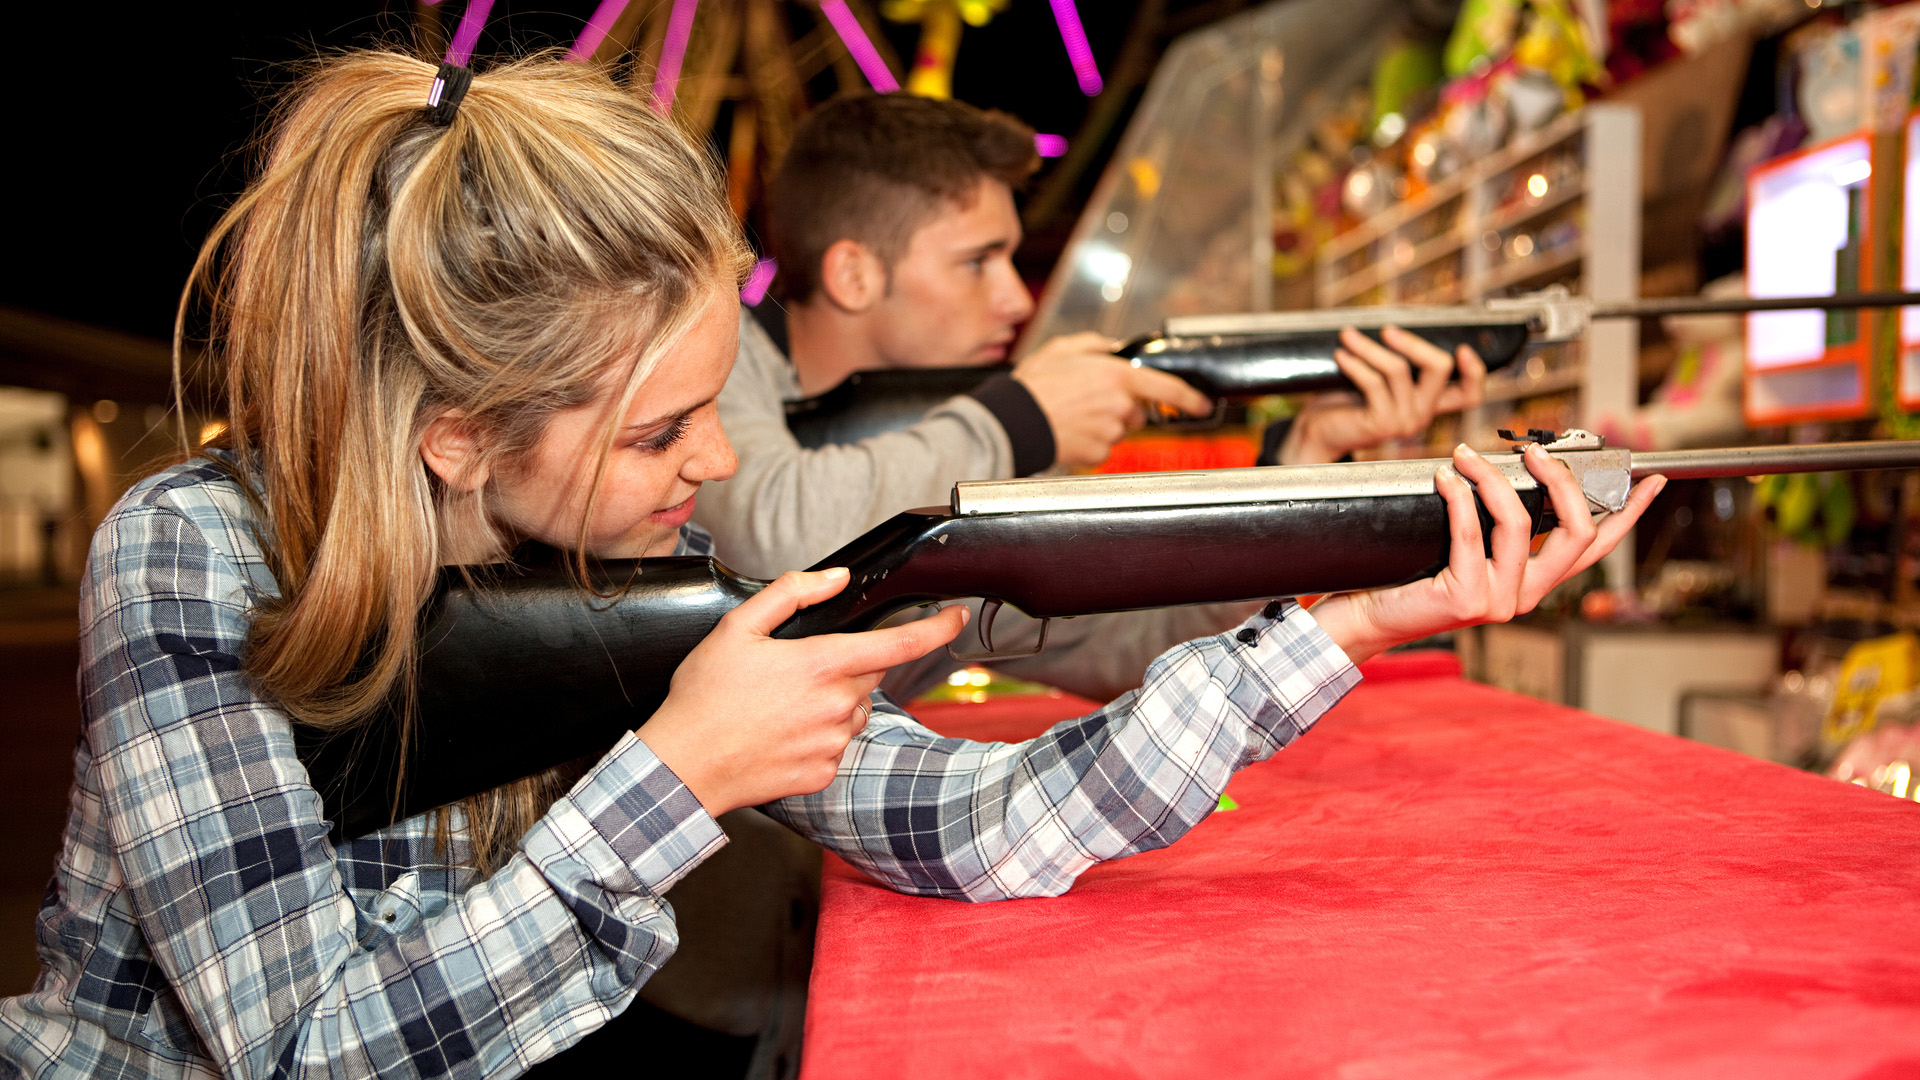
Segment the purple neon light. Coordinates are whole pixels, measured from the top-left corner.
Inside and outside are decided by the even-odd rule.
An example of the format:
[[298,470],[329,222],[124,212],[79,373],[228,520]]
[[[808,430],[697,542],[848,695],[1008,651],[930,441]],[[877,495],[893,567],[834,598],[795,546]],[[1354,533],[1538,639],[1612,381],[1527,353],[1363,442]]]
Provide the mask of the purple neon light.
[[1033,137],[1036,151],[1042,158],[1053,158],[1062,156],[1067,152],[1068,144],[1066,137],[1057,134],[1037,133]]
[[880,56],[856,18],[844,0],[822,0],[821,9],[874,90],[882,94],[899,90],[899,83]]
[[1103,89],[1103,83],[1076,9],[1073,0],[1050,0],[1062,39],[1073,67],[1080,88],[1085,96],[1097,96]]
[[627,6],[629,0],[601,0],[593,14],[589,18],[580,35],[567,54],[567,59],[576,62],[585,62],[595,53]]
[[762,258],[756,262],[740,292],[741,302],[748,306],[756,306],[764,300],[769,288],[777,273],[777,261],[771,258]]
[[652,91],[652,107],[658,115],[665,116],[670,113],[676,94],[678,81],[689,40],[698,0],[674,0],[664,41],[660,64],[655,73]]
[[445,63],[466,67],[470,60],[493,4],[493,0],[469,0],[445,57]]

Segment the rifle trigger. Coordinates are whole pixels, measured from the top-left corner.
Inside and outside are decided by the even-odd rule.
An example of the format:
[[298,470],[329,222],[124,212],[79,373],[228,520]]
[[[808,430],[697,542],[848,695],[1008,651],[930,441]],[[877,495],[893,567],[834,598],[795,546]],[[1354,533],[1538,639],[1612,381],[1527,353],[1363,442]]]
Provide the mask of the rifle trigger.
[[1051,619],[1041,619],[1038,641],[1032,648],[1017,651],[997,652],[992,639],[992,628],[998,613],[1004,605],[1003,600],[984,598],[975,629],[978,638],[984,650],[977,653],[964,653],[955,649],[951,643],[946,647],[950,658],[965,663],[1016,658],[1037,654],[1045,647]]

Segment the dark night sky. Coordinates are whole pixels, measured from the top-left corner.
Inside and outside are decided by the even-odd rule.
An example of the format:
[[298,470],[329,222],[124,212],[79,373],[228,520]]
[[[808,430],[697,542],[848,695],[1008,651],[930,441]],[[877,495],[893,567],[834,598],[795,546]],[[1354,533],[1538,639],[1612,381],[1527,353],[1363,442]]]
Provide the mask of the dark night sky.
[[[323,48],[408,40],[412,4],[394,0],[313,3],[128,4],[129,11],[95,16],[74,5],[30,5],[10,19],[16,33],[3,73],[11,148],[4,172],[7,235],[0,302],[158,338],[170,337],[174,305],[200,238],[243,179],[242,152],[286,63]],[[1045,0],[1014,0],[990,26],[965,31],[956,74],[957,98],[1017,113],[1040,130],[1072,135],[1089,106],[1078,90]],[[595,2],[523,4],[502,0],[496,6],[481,52],[571,43]],[[1136,5],[1116,0],[1080,0],[1089,40],[1104,71],[1110,69]],[[896,51],[910,60],[917,27],[889,26]]]

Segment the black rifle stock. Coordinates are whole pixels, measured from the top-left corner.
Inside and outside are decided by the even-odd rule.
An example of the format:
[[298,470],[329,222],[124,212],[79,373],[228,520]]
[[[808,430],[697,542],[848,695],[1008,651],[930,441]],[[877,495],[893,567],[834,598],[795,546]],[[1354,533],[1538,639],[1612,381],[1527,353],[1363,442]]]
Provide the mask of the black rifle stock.
[[[841,594],[796,614],[775,632],[783,638],[868,629],[906,607],[975,595],[1008,603],[1037,618],[1386,587],[1434,575],[1446,564],[1450,544],[1446,510],[1431,481],[1442,461],[1428,460],[963,483],[955,486],[953,505],[900,513],[815,565],[848,567],[852,577]],[[402,776],[398,725],[391,713],[333,739],[296,726],[297,748],[340,836],[356,837],[408,816],[605,749],[658,707],[680,662],[728,612],[767,583],[734,574],[710,558],[680,558],[598,563],[594,583],[604,591],[631,584],[610,601],[592,598],[560,566],[491,568],[479,590],[449,570],[424,614],[413,735]],[[1659,472],[1675,478],[1860,468],[1920,467],[1920,441],[1629,454],[1572,431],[1548,447],[1576,476],[1592,510],[1620,509],[1633,477]],[[1517,453],[1487,455],[1514,482],[1537,535],[1555,525],[1554,514]],[[985,638],[987,616],[968,631]]]

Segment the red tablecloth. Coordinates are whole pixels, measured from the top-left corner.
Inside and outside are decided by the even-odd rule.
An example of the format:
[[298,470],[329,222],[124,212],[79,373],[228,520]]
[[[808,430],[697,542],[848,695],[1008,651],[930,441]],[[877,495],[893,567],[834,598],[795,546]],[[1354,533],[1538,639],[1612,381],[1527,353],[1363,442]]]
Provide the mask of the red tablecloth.
[[[1228,790],[1241,809],[1216,814],[1172,848],[1093,868],[1063,897],[976,905],[895,895],[829,857],[810,1002],[804,1075],[811,1080],[875,1077],[1419,1077],[1810,1076],[1883,1080],[1920,1075],[1920,805],[1458,680],[1446,662],[1394,657],[1309,735],[1271,761],[1239,773]],[[934,727],[972,737],[1018,737],[1080,710],[1084,702],[1061,698],[926,710]]]

